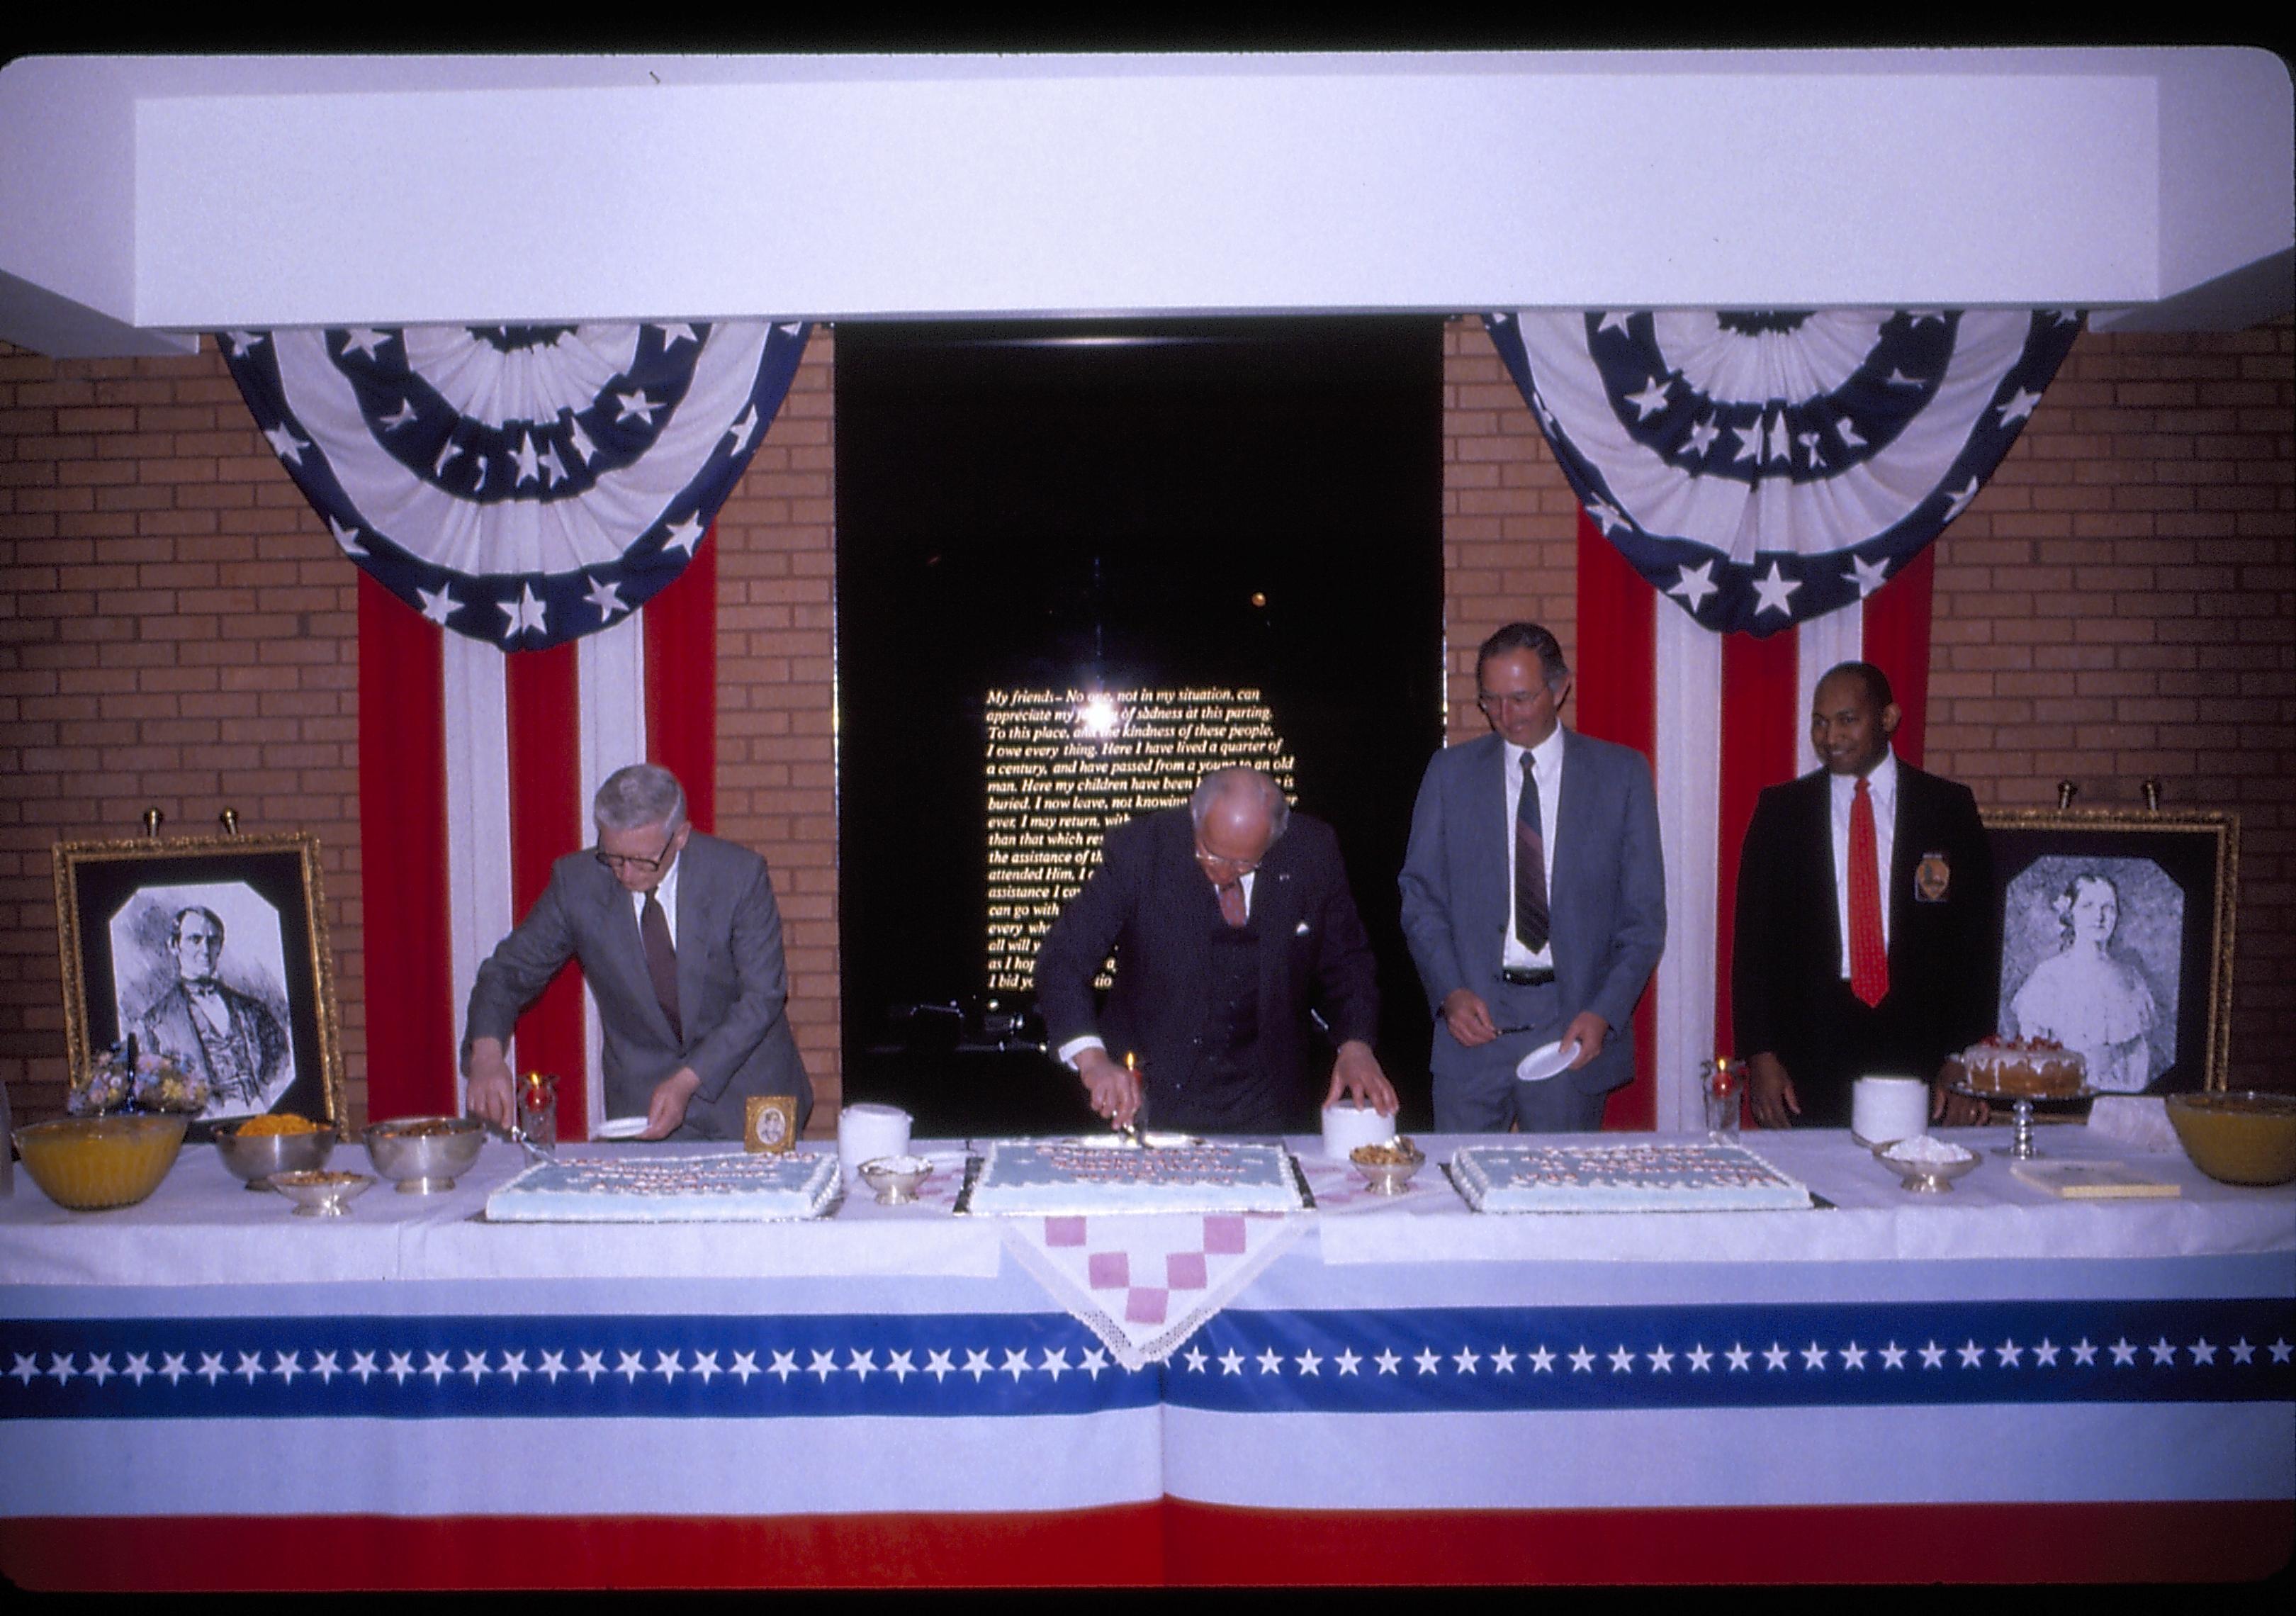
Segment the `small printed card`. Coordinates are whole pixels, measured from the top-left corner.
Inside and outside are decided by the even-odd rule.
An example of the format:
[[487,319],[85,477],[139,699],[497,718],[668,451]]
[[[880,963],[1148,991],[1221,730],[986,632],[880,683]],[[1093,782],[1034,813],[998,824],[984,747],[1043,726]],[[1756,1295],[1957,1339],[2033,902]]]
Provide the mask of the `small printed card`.
[[2062,1198],[2087,1199],[2125,1198],[2174,1198],[2181,1195],[2180,1185],[2121,1161],[2035,1161],[2012,1162],[2013,1176],[2030,1185]]

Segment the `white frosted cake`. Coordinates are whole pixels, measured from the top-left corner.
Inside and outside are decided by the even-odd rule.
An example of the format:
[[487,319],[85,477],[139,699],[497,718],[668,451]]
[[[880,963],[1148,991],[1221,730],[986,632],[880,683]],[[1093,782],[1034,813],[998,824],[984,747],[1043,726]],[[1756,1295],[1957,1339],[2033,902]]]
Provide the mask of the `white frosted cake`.
[[838,1187],[838,1162],[835,1155],[792,1153],[780,1156],[736,1153],[559,1161],[534,1164],[488,1196],[485,1213],[489,1221],[654,1223],[805,1219],[819,1216]]
[[1477,1210],[1489,1212],[1723,1210],[1803,1209],[1812,1204],[1806,1186],[1784,1177],[1745,1147],[1717,1139],[1562,1144],[1506,1144],[1461,1147],[1452,1159],[1453,1179],[1463,1197]]
[[1305,1205],[1297,1175],[1286,1150],[1275,1144],[1216,1141],[1142,1147],[1072,1140],[999,1140],[989,1144],[971,1191],[967,1209],[974,1213],[1062,1216],[1118,1213],[1298,1211]]

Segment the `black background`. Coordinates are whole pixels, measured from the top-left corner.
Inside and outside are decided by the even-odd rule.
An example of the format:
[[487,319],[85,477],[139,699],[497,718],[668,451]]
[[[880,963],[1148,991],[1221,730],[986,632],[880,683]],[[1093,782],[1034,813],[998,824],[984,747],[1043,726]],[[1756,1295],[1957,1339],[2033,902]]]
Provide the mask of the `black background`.
[[[1425,1111],[1428,1017],[1397,925],[1397,884],[1417,780],[1442,733],[1441,320],[1408,318],[961,325],[841,324],[836,335],[839,756],[845,1097],[904,1105],[923,1135],[1073,1128],[1090,1122],[1075,1079],[1040,1054],[1013,1052],[985,1002],[984,698],[988,688],[1259,687],[1297,766],[1298,807],[1334,824],[1380,964],[1386,1021],[1379,1054],[1414,1111]],[[962,1005],[962,1013],[903,1013],[916,1004]]]

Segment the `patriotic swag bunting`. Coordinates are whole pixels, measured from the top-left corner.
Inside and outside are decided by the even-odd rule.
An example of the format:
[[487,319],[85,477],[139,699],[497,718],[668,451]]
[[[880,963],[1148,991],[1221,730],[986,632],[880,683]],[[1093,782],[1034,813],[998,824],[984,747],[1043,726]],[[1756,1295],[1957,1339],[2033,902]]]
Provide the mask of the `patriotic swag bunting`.
[[1765,636],[1867,598],[1963,511],[2005,455],[2080,329],[2075,311],[1863,310],[1505,312],[1485,316],[1492,340],[1540,422],[1587,514],[1640,574],[1708,629]]
[[452,632],[510,651],[542,651],[623,620],[680,575],[761,440],[799,366],[808,329],[798,324],[738,323],[410,327],[225,332],[217,340],[259,428],[350,558],[402,602]]

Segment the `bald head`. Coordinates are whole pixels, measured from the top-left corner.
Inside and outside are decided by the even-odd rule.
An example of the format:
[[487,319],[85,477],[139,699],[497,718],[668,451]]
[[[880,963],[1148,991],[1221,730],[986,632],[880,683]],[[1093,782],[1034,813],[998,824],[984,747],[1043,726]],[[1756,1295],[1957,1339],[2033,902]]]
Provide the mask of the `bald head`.
[[1233,767],[1213,771],[1201,782],[1189,800],[1199,864],[1216,885],[1228,885],[1257,867],[1288,824],[1289,806],[1273,778],[1256,769]]

